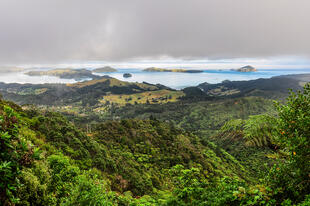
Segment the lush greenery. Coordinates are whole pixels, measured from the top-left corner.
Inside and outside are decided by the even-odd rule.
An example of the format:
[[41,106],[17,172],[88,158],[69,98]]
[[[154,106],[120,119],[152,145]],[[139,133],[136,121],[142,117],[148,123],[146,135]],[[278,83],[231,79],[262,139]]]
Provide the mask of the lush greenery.
[[[27,107],[23,108],[13,103],[0,99],[0,204],[6,205],[196,205],[310,205],[310,149],[310,87],[308,83],[303,91],[291,93],[285,103],[279,102],[273,107],[272,101],[259,97],[248,97],[209,99],[199,97],[191,100],[185,97],[166,104],[149,104],[111,105],[105,113],[95,114],[91,110],[83,116],[70,115],[70,121],[60,113],[54,112],[49,108]],[[88,91],[94,90],[89,97],[98,94],[99,88],[106,92],[112,91],[111,95],[132,94],[159,92],[165,87],[155,85],[118,82],[118,80],[107,78],[68,86],[62,95],[69,91],[74,91],[76,95],[74,102],[84,99]],[[50,88],[40,94],[43,98]],[[166,92],[176,92],[171,89]]]

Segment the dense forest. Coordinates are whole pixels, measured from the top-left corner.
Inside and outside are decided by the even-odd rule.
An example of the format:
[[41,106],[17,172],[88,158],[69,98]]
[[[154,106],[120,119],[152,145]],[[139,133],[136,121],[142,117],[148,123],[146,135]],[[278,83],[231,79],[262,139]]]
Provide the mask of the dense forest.
[[[1,205],[169,205],[294,205],[304,206],[310,205],[310,84],[305,84],[303,90],[296,78],[285,86],[295,85],[291,94],[285,94],[282,79],[275,79],[271,86],[263,88],[267,80],[259,80],[254,89],[245,86],[244,82],[224,82],[218,85],[202,85],[196,88],[186,88],[177,97],[175,91],[160,85],[153,85],[145,83],[126,83],[108,78],[72,85],[1,85],[3,96],[0,100],[0,201]],[[102,102],[102,96],[106,97],[117,94],[115,102]],[[128,98],[140,98],[141,102],[135,103]],[[57,107],[49,100],[55,96]],[[8,99],[17,101],[21,107]],[[158,96],[159,91],[164,96]],[[276,97],[278,101],[271,100]]]

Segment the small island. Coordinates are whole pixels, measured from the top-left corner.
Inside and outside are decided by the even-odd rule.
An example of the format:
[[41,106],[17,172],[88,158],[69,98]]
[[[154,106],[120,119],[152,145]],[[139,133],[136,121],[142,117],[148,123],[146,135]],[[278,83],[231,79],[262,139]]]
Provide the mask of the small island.
[[231,69],[232,71],[245,72],[253,72],[257,71],[257,69],[249,65],[242,67],[238,69]]
[[202,70],[195,70],[179,69],[166,69],[162,68],[150,67],[151,68],[147,68],[142,71],[151,72],[173,72],[188,73],[201,73],[204,71]]
[[26,75],[33,76],[55,76],[64,79],[72,79],[79,80],[87,78],[96,79],[100,77],[96,75],[93,75],[91,71],[86,69],[75,69],[67,68],[65,69],[56,69],[45,71],[30,71],[25,73]]
[[97,68],[93,70],[93,72],[98,73],[106,73],[117,72],[118,70],[109,66],[104,66],[106,67]]
[[128,78],[132,77],[132,74],[128,73],[124,73],[123,76],[124,78]]

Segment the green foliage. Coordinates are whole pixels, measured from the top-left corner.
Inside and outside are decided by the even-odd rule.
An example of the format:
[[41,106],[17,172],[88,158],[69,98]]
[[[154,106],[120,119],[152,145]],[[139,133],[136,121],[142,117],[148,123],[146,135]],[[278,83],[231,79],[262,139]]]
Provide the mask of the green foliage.
[[[302,93],[292,93],[285,105],[277,104],[278,116],[262,115],[250,115],[270,110],[259,108],[262,103],[269,105],[265,100],[251,97],[213,102],[182,102],[164,105],[133,105],[124,108],[135,108],[122,115],[138,116],[149,120],[125,119],[118,121],[107,121],[99,124],[93,123],[87,125],[87,135],[61,115],[53,112],[41,112],[37,110],[24,111],[16,105],[0,100],[0,200],[3,205],[151,205],[305,205],[309,205],[309,181],[310,91],[309,84]],[[212,138],[216,145],[205,138],[202,139],[187,131],[194,131],[201,136],[213,134],[220,129],[219,133]],[[168,114],[157,112],[164,107]],[[163,122],[157,119],[169,119],[171,123]],[[114,115],[120,115],[119,111],[114,110]],[[275,160],[269,160],[271,156],[279,158]],[[266,168],[271,170],[265,173]],[[225,124],[228,119],[233,119]]]
[[278,192],[278,196],[284,199],[288,198],[294,201],[302,200],[302,198],[309,194],[310,188],[310,147],[309,149],[310,141],[310,85],[306,84],[302,92],[300,91],[296,93],[291,92],[291,95],[289,96],[285,105],[277,104],[277,108],[279,115],[279,123],[277,141],[283,149],[283,153],[286,155],[282,163],[276,166],[271,170],[267,180]]
[[181,165],[175,165],[170,171],[170,175],[172,175],[177,189],[174,191],[176,194],[176,198],[181,200],[186,203],[190,203],[195,199],[199,199],[202,192],[207,182],[207,181],[201,173],[200,169],[198,168],[194,168],[186,169]]
[[278,161],[272,158],[279,147],[276,145],[274,136],[277,132],[277,119],[269,115],[255,115],[250,117],[246,120],[238,119],[231,120],[224,124],[219,133],[212,138],[213,141],[237,159],[249,172],[253,178],[252,179],[253,182],[257,182],[258,179],[264,177],[270,166]]
[[230,155],[225,153],[219,149],[212,151],[215,149],[208,145],[202,145],[198,137],[175,128],[174,126],[155,120],[122,120],[121,122],[113,121],[98,125],[93,136],[96,141],[101,145],[105,145],[107,153],[106,157],[101,157],[102,161],[107,163],[105,171],[113,174],[112,183],[112,189],[122,192],[130,190],[134,195],[139,196],[155,193],[158,189],[167,189],[173,187],[172,180],[168,177],[167,172],[170,168],[178,164],[182,164],[185,168],[200,167],[204,170],[203,176],[209,178],[225,175],[237,176],[243,173],[242,167],[229,159],[233,159]]
[[[154,104],[150,105],[146,104],[131,105],[120,108],[116,108],[112,107],[102,115],[100,115],[101,120],[109,120],[117,118],[124,119],[130,119],[134,118],[141,119],[149,119],[150,116],[155,116],[158,120],[171,122],[176,126],[197,135],[204,140],[204,139],[208,139],[213,135],[215,135],[226,122],[233,119],[246,119],[251,115],[255,115],[274,111],[273,102],[264,98],[254,97],[245,97],[243,98],[210,100],[206,101],[192,99],[179,101],[174,103],[168,103],[164,105]],[[84,118],[79,119],[81,120],[75,119],[77,121],[83,120]],[[100,121],[99,117],[97,121]]]
[[[16,191],[19,186],[18,176],[20,173],[20,169],[21,165],[27,165],[31,164],[32,160],[31,156],[32,152],[31,148],[28,147],[27,142],[23,139],[19,138],[18,122],[20,117],[12,108],[6,105],[1,104],[0,113],[0,171],[0,202],[3,202],[4,204],[15,203],[19,200],[16,197]],[[0,103],[2,103],[1,99]]]
[[236,119],[229,121],[222,127],[220,131],[221,135],[230,138],[242,137],[245,141],[245,144],[249,146],[265,147],[269,146],[270,147],[274,145],[274,136],[277,130],[277,121],[274,117],[267,115],[255,115],[250,117],[246,120]]
[[275,131],[276,131],[277,125],[276,119],[268,115],[257,115],[255,116],[250,116],[248,120],[245,121],[244,130],[243,129],[244,135],[245,140],[246,138],[246,144],[252,146],[260,146],[258,147],[267,146],[272,146],[274,143],[274,139],[273,139]]
[[178,188],[174,191],[175,195],[170,197],[164,205],[175,205],[210,206],[233,205],[275,205],[275,200],[271,198],[273,194],[271,188],[267,187],[263,185],[258,185],[250,186],[243,181],[233,178],[229,177],[225,177],[218,180],[214,182],[209,183],[205,183],[197,179],[197,175],[195,175],[196,169],[189,170],[181,170],[183,174],[179,176],[178,180],[183,180],[182,188]]

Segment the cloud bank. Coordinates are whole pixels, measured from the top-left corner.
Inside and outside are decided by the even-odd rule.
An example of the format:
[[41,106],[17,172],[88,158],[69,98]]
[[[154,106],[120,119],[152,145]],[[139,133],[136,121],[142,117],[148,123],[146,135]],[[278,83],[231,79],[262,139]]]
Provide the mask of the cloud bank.
[[0,0],[0,64],[59,62],[79,60],[96,60],[119,61],[131,59],[154,59],[166,56],[174,58],[192,59],[207,58],[213,59],[230,58],[250,58],[278,56],[299,56],[310,57],[310,20],[310,0],[168,0],[158,0],[154,1],[140,0],[86,0],[29,0],[25,1],[15,0]]

